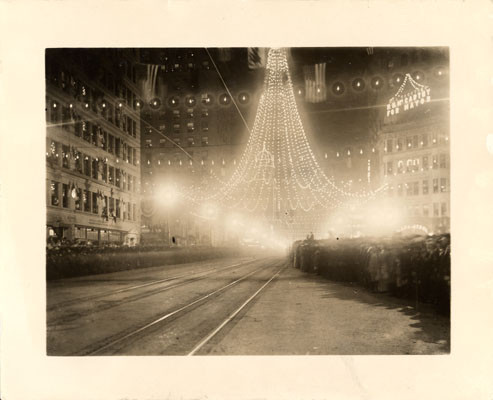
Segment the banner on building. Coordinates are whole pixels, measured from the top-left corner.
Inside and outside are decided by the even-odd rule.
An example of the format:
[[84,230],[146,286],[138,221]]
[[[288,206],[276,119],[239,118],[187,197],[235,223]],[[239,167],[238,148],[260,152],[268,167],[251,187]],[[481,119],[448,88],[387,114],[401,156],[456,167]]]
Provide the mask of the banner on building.
[[305,99],[307,102],[316,103],[326,101],[327,97],[326,78],[325,80],[326,70],[326,63],[319,63],[319,64],[304,66],[305,92]]

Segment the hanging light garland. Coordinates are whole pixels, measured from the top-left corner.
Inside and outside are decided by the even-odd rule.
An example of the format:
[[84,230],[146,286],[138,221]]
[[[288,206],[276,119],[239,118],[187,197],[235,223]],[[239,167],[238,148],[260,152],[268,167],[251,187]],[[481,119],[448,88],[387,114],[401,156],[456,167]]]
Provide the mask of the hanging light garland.
[[196,203],[209,203],[222,204],[227,207],[256,214],[271,223],[289,230],[306,231],[306,224],[313,224],[320,220],[320,216],[335,208],[343,206],[355,207],[366,202],[383,189],[355,193],[339,187],[327,177],[318,163],[305,133],[297,107],[285,49],[274,48],[269,50],[264,86],[265,90],[261,96],[255,120],[245,149],[230,179],[224,182],[212,172],[211,176],[220,186],[210,194],[204,194],[211,185],[211,181],[207,180],[203,186],[194,186],[182,193]]

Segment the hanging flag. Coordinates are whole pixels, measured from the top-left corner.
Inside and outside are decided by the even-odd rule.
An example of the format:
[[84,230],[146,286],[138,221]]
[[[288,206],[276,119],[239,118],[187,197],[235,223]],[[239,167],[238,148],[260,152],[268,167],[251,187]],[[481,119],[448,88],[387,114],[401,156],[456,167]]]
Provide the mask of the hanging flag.
[[249,69],[252,69],[265,68],[267,59],[267,53],[268,49],[266,48],[252,47],[253,48],[248,48],[248,65]]
[[305,101],[313,103],[317,103],[325,101],[327,97],[327,92],[325,79],[326,67],[326,63],[319,63],[319,64],[304,66],[305,90]]
[[159,67],[158,65],[148,64],[147,67],[147,74],[146,78],[143,83],[143,91],[146,101],[149,102],[152,98],[156,97],[156,86]]

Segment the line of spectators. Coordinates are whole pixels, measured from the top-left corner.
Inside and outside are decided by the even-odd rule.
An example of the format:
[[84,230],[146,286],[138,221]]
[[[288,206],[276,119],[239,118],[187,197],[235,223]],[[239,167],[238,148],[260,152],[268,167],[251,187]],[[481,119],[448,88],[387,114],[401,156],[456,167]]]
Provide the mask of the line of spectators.
[[331,240],[307,240],[294,243],[291,254],[291,259],[293,266],[307,272],[314,272],[333,280],[347,282],[356,282],[375,292],[386,292],[399,297],[412,298],[418,301],[436,304],[443,313],[449,313],[450,307],[450,234],[428,237],[419,236],[411,237],[396,237],[380,239],[370,238]]

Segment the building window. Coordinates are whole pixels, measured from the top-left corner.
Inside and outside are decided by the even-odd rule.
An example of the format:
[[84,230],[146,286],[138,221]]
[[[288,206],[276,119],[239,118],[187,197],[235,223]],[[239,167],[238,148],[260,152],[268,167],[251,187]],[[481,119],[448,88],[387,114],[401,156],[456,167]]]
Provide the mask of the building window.
[[424,216],[428,217],[429,215],[429,207],[426,203],[425,206],[424,204],[422,208],[423,212],[423,216]]
[[207,146],[209,144],[208,139],[208,137],[204,136],[203,138],[202,136],[202,140],[201,142],[202,146]]
[[406,190],[406,195],[408,196],[412,196],[413,194],[413,190],[412,185],[413,187],[412,183],[407,183],[405,184]]
[[50,187],[51,197],[51,205],[55,206],[59,206],[60,202],[59,201],[59,183],[54,181],[51,181]]
[[406,137],[406,144],[408,149],[412,148],[412,137],[408,137],[407,139]]
[[117,138],[115,140],[115,154],[117,157],[121,157],[121,143],[122,143],[121,139]]
[[163,138],[159,139],[160,148],[161,147],[165,147],[166,143],[166,139]]
[[165,124],[161,124],[160,126],[159,124],[159,131],[162,133],[164,133],[166,129],[166,125]]
[[189,133],[190,133],[194,131],[194,122],[188,122],[187,125],[187,129]]
[[121,218],[120,199],[116,199],[116,216],[117,218]]
[[94,124],[92,124],[91,129],[91,144],[95,145],[93,146],[98,146],[98,129],[99,127]]
[[432,145],[436,145],[437,143],[437,134],[432,134]]
[[433,193],[438,193],[439,191],[439,186],[438,179],[436,178],[434,179],[433,180]]
[[194,117],[194,112],[193,108],[188,108],[187,111],[187,117],[192,118]]
[[69,146],[63,145],[62,146],[62,167],[65,168],[69,168],[69,153],[70,151]]
[[412,147],[414,148],[418,148],[418,137],[416,134],[414,137],[413,135],[412,142]]
[[421,142],[421,145],[424,147],[428,146],[428,134],[423,134]]
[[438,157],[437,155],[433,155],[432,159],[433,169],[438,169]]
[[128,175],[128,191],[132,191],[133,189],[133,177],[132,175]]
[[119,189],[121,186],[121,170],[118,168],[116,168],[115,171],[115,187],[116,185]]
[[134,220],[135,222],[136,218],[136,205],[134,204],[132,204],[132,220]]
[[90,193],[88,190],[84,190],[83,193],[83,211],[88,212],[92,211],[91,210],[90,205]]
[[145,142],[145,147],[148,148],[152,147],[152,140],[150,139],[146,139]]
[[425,195],[429,193],[429,187],[428,182],[429,184],[428,180],[423,180],[422,183],[422,194]]
[[208,109],[202,109],[201,116],[204,117],[208,117],[209,115]]
[[402,160],[399,160],[397,164],[397,173],[399,173],[400,174],[404,172],[404,164]]
[[439,203],[433,203],[433,216],[435,217],[439,217]]
[[109,134],[108,137],[108,151],[111,155],[112,154],[114,153],[115,139],[113,135]]
[[88,156],[84,156],[84,174],[89,177],[91,176],[91,170],[90,157]]
[[202,121],[202,131],[207,132],[209,129],[208,125],[208,121]]
[[396,149],[397,151],[401,151],[402,149],[402,139],[397,139]]
[[115,170],[114,172],[115,168],[110,166],[109,168],[108,183],[113,184],[114,184],[115,180]]
[[447,179],[445,178],[441,178],[440,181],[440,192],[442,192],[442,193],[447,191]]
[[96,193],[92,193],[92,211],[94,214],[98,214],[98,194]]
[[100,140],[101,142],[101,146],[104,151],[107,151],[108,149],[108,135],[106,131],[102,131]]
[[127,208],[127,217],[130,221],[132,219],[131,210],[131,204],[129,203],[126,204]]
[[413,182],[413,194],[414,196],[419,195],[419,182]]
[[105,182],[107,182],[108,178],[107,168],[108,168],[106,163],[102,162],[102,180]]
[[388,161],[387,164],[387,171],[386,171],[388,175],[392,175],[393,171],[393,163],[392,161]]
[[92,162],[92,178],[97,180],[98,178],[99,167],[99,163],[98,159],[93,159]]
[[393,142],[393,140],[391,139],[387,139],[386,144],[386,146],[385,151],[390,152],[392,152]]
[[446,160],[446,155],[444,154],[440,154],[439,159],[440,157],[440,168],[447,168],[446,163],[447,165]]
[[194,144],[194,138],[192,137],[188,137],[188,146],[193,146]]
[[81,210],[81,206],[82,190],[78,188],[76,188],[75,191],[75,208],[78,212],[79,211]]
[[423,156],[423,169],[426,169],[424,170],[428,169],[429,165],[428,164],[428,156]]
[[67,208],[68,208],[69,187],[67,184],[62,184],[62,207]]
[[175,123],[174,125],[173,123],[173,127],[174,133],[180,133],[180,125],[179,123]]
[[211,94],[205,93],[201,95],[201,103],[204,105],[208,106],[212,104],[212,96],[210,95]]
[[175,120],[179,120],[181,116],[180,111],[181,110],[173,110],[173,119]]
[[136,165],[137,161],[136,153],[136,149],[132,148],[132,161],[133,165]]
[[441,205],[441,214],[442,218],[443,216],[447,216],[447,204],[444,202],[442,202]]

